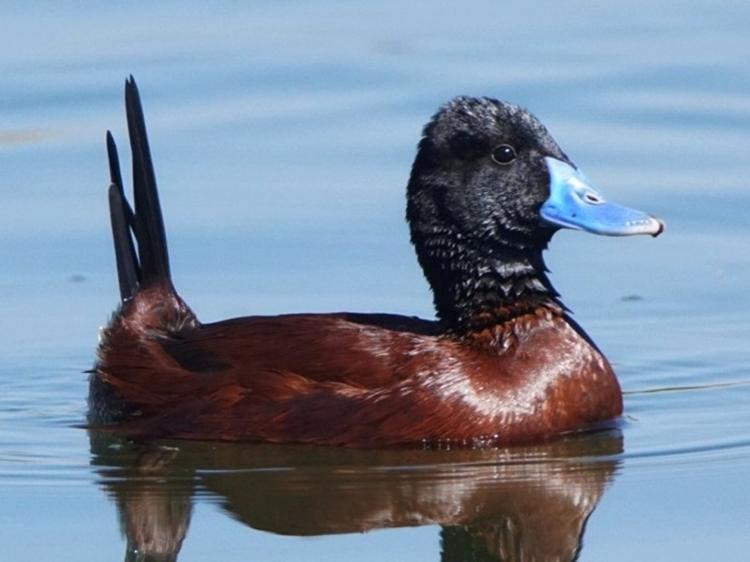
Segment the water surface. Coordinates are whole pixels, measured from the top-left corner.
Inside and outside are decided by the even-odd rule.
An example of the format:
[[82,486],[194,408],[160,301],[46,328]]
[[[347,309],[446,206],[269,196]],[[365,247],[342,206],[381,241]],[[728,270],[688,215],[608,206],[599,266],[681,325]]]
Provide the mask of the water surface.
[[[135,560],[145,552],[181,560],[567,560],[745,560],[750,529],[750,375],[747,226],[750,127],[749,8],[743,2],[540,2],[529,5],[471,1],[453,9],[385,1],[368,7],[341,2],[262,2],[206,8],[196,3],[137,3],[99,8],[53,3],[3,7],[0,59],[0,304],[4,312],[0,330],[0,534],[4,560]],[[563,148],[607,196],[665,217],[669,230],[659,239],[604,239],[570,231],[556,236],[548,256],[553,281],[578,320],[611,359],[625,391],[625,415],[617,430],[577,436],[546,445],[487,451],[358,452],[309,448],[167,442],[141,445],[79,429],[85,413],[86,373],[94,359],[98,327],[105,323],[118,298],[105,204],[107,175],[103,138],[108,127],[124,142],[123,80],[133,72],[141,85],[165,212],[175,281],[181,293],[205,322],[236,315],[339,310],[396,312],[432,317],[429,291],[414,258],[404,220],[404,188],[420,129],[439,104],[458,94],[491,95],[528,106],[546,123]]]

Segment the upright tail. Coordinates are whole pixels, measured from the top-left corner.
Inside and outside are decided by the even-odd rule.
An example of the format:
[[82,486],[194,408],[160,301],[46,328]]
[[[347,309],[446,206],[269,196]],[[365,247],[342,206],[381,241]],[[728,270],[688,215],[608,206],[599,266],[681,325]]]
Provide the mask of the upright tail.
[[127,119],[132,155],[134,208],[130,205],[125,195],[117,150],[111,133],[107,132],[107,146],[110,172],[109,205],[120,292],[122,303],[101,335],[97,363],[90,380],[88,420],[95,424],[117,423],[167,399],[174,380],[174,362],[162,347],[163,343],[183,330],[199,325],[197,318],[175,291],[171,280],[165,231],[139,93],[131,75],[125,85]]
[[139,93],[132,74],[126,81],[125,94],[127,121],[132,154],[134,211],[125,197],[117,149],[111,133],[107,131],[107,145],[111,183],[109,190],[110,214],[121,298],[124,303],[140,291],[158,282],[171,283],[166,236]]

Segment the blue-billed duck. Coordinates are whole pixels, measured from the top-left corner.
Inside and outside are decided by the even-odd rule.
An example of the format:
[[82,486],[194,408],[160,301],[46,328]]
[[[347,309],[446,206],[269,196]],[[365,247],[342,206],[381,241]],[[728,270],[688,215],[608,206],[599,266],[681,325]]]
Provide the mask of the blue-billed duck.
[[547,277],[542,254],[556,230],[568,228],[608,235],[661,234],[665,225],[650,215],[606,201],[586,180],[536,117],[520,107],[490,98],[458,97],[441,107],[424,128],[408,182],[406,215],[417,257],[433,292],[437,321],[387,314],[342,313],[244,317],[203,324],[172,287],[165,234],[138,89],[131,76],[124,88],[133,167],[134,207],[125,198],[116,148],[111,134],[107,134],[110,174],[109,203],[122,304],[103,333],[89,393],[89,422],[138,436],[372,447],[445,444],[473,446],[540,440],[618,417],[623,410],[620,386],[607,359],[571,317]]

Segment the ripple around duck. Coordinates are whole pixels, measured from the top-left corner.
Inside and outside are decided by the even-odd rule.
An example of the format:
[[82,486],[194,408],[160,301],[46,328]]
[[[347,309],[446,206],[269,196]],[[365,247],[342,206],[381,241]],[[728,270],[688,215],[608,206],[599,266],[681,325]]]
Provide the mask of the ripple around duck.
[[720,383],[711,383],[691,385],[649,388],[629,391],[622,393],[626,396],[645,394],[670,393],[675,392],[696,392],[714,389],[723,389],[738,386],[743,386],[750,385],[750,379],[741,381]]
[[[541,466],[585,466],[614,462],[618,473],[627,468],[633,475],[678,470],[702,471],[717,463],[732,471],[750,458],[750,416],[745,405],[750,402],[750,387],[746,354],[738,344],[747,328],[741,314],[713,314],[695,315],[702,320],[697,324],[686,324],[677,316],[658,320],[680,340],[654,345],[647,335],[636,330],[636,317],[619,316],[607,321],[592,322],[593,330],[604,340],[617,340],[612,353],[625,391],[626,414],[621,424],[624,450],[595,455],[582,451],[562,457],[549,450],[534,453],[531,449],[484,451],[471,456],[460,450],[396,456],[390,463],[361,452],[337,452],[328,457],[312,456],[320,464],[299,466],[299,459],[292,455],[289,465],[281,462],[260,466],[195,467],[200,478],[214,473],[235,472],[334,471],[351,474],[351,480],[378,473],[400,478],[444,479],[472,477],[477,485],[489,486],[498,479],[524,480],[524,472],[532,474]],[[87,375],[83,371],[90,352],[86,350],[60,357],[57,369],[29,357],[11,355],[0,373],[0,480],[6,485],[32,486],[36,481],[49,485],[85,485],[93,480],[121,478],[117,466],[92,472],[89,466],[87,432],[76,428],[84,418]],[[647,312],[650,300],[631,305]],[[215,445],[205,444],[206,452],[215,451]],[[189,445],[177,442],[174,446],[182,450]],[[731,328],[732,337],[720,331]],[[704,342],[710,343],[709,349],[700,349]]]
[[[469,452],[464,450],[393,453],[390,463],[387,456],[373,457],[369,452],[338,452],[328,455],[312,454],[312,464],[299,465],[299,458],[291,455],[290,464],[278,463],[260,466],[195,467],[199,476],[228,473],[303,471],[333,471],[357,478],[378,473],[394,476],[421,475],[425,478],[453,478],[474,476],[480,479],[524,479],[523,473],[533,473],[536,466],[584,466],[614,461],[618,472],[625,467],[638,473],[673,470],[678,464],[681,470],[704,470],[707,464],[720,463],[726,466],[747,462],[750,457],[750,416],[745,405],[750,402],[750,382],[743,362],[725,366],[719,375],[710,360],[699,361],[678,357],[649,363],[648,357],[639,359],[638,364],[621,365],[621,379],[638,381],[625,392],[626,413],[621,425],[624,450],[592,455],[585,450],[560,456],[553,449],[514,448]],[[84,418],[81,397],[85,395],[85,378],[77,368],[61,372],[45,370],[30,372],[25,369],[13,371],[14,378],[4,385],[6,391],[0,398],[0,480],[7,485],[31,485],[35,483],[75,485],[91,482],[92,478],[106,480],[122,477],[117,467],[99,469],[95,477],[88,468],[86,432],[75,427]],[[218,444],[195,445],[177,442],[173,446],[180,450],[205,447],[207,454],[215,454]],[[78,384],[59,381],[78,376]],[[650,375],[641,374],[648,368]],[[515,473],[509,467],[519,467]]]

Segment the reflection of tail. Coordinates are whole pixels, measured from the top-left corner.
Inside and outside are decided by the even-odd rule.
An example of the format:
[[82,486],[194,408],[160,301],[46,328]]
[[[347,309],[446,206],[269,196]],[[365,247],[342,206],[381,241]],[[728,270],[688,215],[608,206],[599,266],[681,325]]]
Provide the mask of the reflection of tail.
[[[107,131],[107,144],[111,182],[109,193],[110,213],[121,297],[123,301],[130,299],[140,290],[159,282],[171,283],[166,238],[140,98],[134,79],[131,75],[126,82],[125,91],[127,118],[132,155],[135,213],[125,197],[116,146],[111,133]],[[133,235],[137,243],[137,253],[133,241]]]
[[[177,448],[148,443],[135,443],[123,437],[90,431],[91,461],[108,498],[116,504],[119,517],[120,528],[127,541],[124,562],[175,562],[188,531],[191,518],[196,479],[191,471],[185,471],[182,476],[176,476],[173,466],[175,458],[180,452]],[[116,473],[111,483],[106,479]]]

